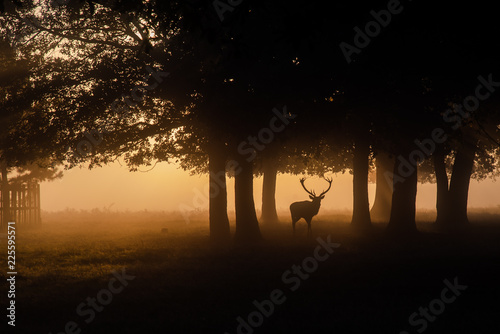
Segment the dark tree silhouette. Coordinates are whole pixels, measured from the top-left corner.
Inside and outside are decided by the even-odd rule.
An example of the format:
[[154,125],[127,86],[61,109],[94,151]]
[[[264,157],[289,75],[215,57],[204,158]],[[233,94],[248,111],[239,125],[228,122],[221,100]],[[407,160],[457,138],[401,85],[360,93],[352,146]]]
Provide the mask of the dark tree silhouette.
[[373,205],[370,211],[370,216],[373,221],[382,221],[386,222],[389,221],[391,209],[393,186],[392,176],[394,167],[394,157],[389,156],[386,152],[379,152],[375,157],[376,181],[375,179],[376,187],[376,191]]

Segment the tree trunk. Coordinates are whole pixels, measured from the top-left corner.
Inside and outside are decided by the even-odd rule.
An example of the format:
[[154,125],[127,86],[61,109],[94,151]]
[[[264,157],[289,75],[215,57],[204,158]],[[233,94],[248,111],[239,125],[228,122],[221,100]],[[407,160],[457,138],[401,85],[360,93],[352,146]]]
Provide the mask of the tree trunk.
[[2,229],[6,228],[9,221],[11,221],[10,203],[8,177],[8,171],[6,166],[3,162],[1,165],[1,174],[2,178],[1,182],[2,212]]
[[265,159],[263,165],[263,171],[264,169],[263,177],[262,200],[262,208],[261,223],[275,223],[279,222],[276,207],[275,193],[276,191],[277,168],[273,161],[269,159]]
[[368,187],[369,156],[370,148],[368,142],[364,140],[357,140],[354,147],[353,168],[353,212],[351,225],[355,227],[367,227],[371,226],[370,214],[369,210]]
[[472,143],[465,143],[457,152],[454,163],[453,170],[450,182],[449,195],[449,203],[450,208],[449,213],[449,219],[448,224],[456,227],[457,226],[464,225],[469,223],[467,213],[468,196],[470,180],[474,163],[477,142]]
[[235,178],[235,200],[236,222],[235,241],[237,245],[244,244],[255,243],[261,239],[261,235],[255,209],[253,194],[253,167],[251,162],[249,162],[242,158],[238,160],[239,166],[239,173],[236,173]]
[[437,212],[436,224],[442,228],[449,229],[454,229],[469,223],[467,213],[468,196],[470,180],[474,163],[477,142],[465,143],[456,152],[451,179],[448,186],[448,179],[444,162],[444,154],[439,153],[435,154],[434,161],[437,186],[437,200],[436,204]]
[[[416,210],[417,176],[417,167],[412,165],[408,168],[408,163],[403,164],[399,157],[406,160],[409,156],[412,150],[405,150],[404,153],[397,158],[394,167],[394,175],[393,190],[391,213],[389,223],[387,228],[389,232],[399,235],[410,234],[417,231],[415,216]],[[408,169],[405,173],[401,173],[405,168]]]
[[370,212],[372,220],[388,222],[390,218],[393,187],[392,180],[387,177],[393,171],[394,165],[394,159],[390,158],[388,154],[384,152],[385,153],[379,153],[376,157],[376,192],[374,202]]
[[440,225],[444,225],[447,219],[449,207],[448,203],[449,199],[448,186],[448,177],[445,163],[444,158],[445,156],[443,152],[438,149],[433,155],[434,167],[436,179],[437,192],[436,201],[436,208],[437,212],[436,223]]
[[209,214],[210,240],[217,244],[226,244],[230,242],[230,230],[227,212],[227,200],[226,179],[225,170],[226,156],[222,148],[218,147],[213,147],[209,154]]

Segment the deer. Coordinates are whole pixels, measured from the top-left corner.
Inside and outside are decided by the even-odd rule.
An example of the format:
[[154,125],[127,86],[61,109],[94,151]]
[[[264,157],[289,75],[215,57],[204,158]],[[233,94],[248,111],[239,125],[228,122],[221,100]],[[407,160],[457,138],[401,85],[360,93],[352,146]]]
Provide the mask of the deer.
[[292,220],[293,232],[295,236],[295,226],[297,222],[302,218],[307,222],[308,226],[308,236],[312,235],[311,225],[311,221],[314,216],[318,214],[321,202],[327,192],[331,189],[332,179],[323,178],[329,183],[329,187],[318,196],[317,197],[314,191],[310,191],[304,186],[305,178],[301,178],[300,182],[305,191],[309,194],[309,198],[313,201],[305,201],[295,202],[290,205],[290,211]]

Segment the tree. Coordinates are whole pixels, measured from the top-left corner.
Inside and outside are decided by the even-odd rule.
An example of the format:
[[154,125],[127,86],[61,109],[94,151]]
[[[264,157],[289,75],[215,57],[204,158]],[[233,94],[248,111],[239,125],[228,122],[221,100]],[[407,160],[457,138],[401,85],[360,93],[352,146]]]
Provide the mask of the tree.
[[8,40],[2,39],[0,43],[0,97],[1,128],[0,141],[0,165],[2,197],[2,222],[6,223],[12,219],[11,214],[9,191],[12,185],[33,180],[39,182],[63,176],[55,167],[59,162],[56,155],[50,148],[54,143],[55,137],[50,126],[44,126],[50,117],[46,111],[34,102],[43,94],[45,86],[32,84],[33,73],[30,69],[30,60],[20,57]]
[[388,154],[384,152],[379,152],[375,157],[376,181],[375,179],[376,186],[376,190],[374,202],[370,212],[370,214],[372,221],[389,221],[391,209],[393,187],[391,176],[393,172],[394,164],[394,157],[392,157]]
[[262,213],[260,219],[262,223],[276,223],[280,221],[277,214],[275,197],[276,191],[276,185],[278,170],[277,163],[278,165],[277,159],[268,158],[263,161],[263,175],[262,198]]
[[[132,170],[142,164],[151,164],[152,160],[165,161],[182,158],[188,155],[205,156],[208,151],[212,159],[217,159],[211,165],[212,175],[218,175],[219,183],[226,178],[220,178],[221,169],[229,155],[226,144],[229,138],[226,134],[219,140],[211,134],[220,132],[212,119],[208,126],[199,121],[207,119],[204,115],[216,116],[213,111],[219,106],[211,107],[210,99],[221,95],[212,87],[225,88],[227,76],[225,69],[219,70],[210,64],[217,52],[218,42],[203,49],[199,44],[195,50],[190,43],[176,42],[176,32],[184,24],[183,37],[188,37],[198,43],[201,39],[195,35],[202,30],[192,24],[198,18],[188,15],[180,22],[180,17],[192,10],[173,3],[167,5],[142,3],[132,7],[130,2],[123,2],[114,8],[85,2],[71,2],[55,9],[45,5],[7,13],[8,23],[21,32],[23,22],[29,22],[30,45],[65,52],[73,58],[55,57],[43,63],[40,78],[46,79],[50,72],[54,89],[46,91],[45,98],[66,102],[56,117],[60,126],[70,129],[60,136],[73,145],[65,155],[70,168],[88,160],[91,168],[123,156]],[[150,69],[158,63],[176,70],[171,75],[176,84],[160,87],[154,82],[147,86],[141,84],[144,73],[143,65]],[[221,220],[220,228],[211,228],[212,232],[221,231],[220,238],[227,238],[228,223],[225,208],[225,191],[219,191],[211,208],[211,223]],[[150,87],[156,88],[149,98],[137,97],[138,90],[145,91]],[[84,134],[90,134],[95,145],[86,144],[86,150],[81,150]],[[120,102],[116,101],[112,91],[123,92]],[[74,68],[70,79],[65,78],[67,68]],[[209,145],[196,146],[207,138]],[[106,50],[111,46],[116,52],[110,53]],[[183,9],[179,12],[171,13],[171,9]],[[199,96],[204,96],[203,104],[199,101]],[[155,145],[150,142],[150,138],[155,139]],[[195,101],[197,109],[193,115]]]

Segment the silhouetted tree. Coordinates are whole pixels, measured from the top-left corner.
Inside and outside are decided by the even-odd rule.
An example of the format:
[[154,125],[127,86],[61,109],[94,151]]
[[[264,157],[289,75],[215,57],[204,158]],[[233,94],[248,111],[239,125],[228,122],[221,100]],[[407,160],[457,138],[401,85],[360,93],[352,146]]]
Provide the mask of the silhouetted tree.
[[11,215],[9,195],[9,190],[12,184],[30,180],[41,181],[53,179],[62,175],[54,168],[60,161],[52,148],[56,139],[53,132],[53,127],[49,126],[50,114],[35,103],[43,94],[46,87],[42,85],[36,85],[32,83],[34,74],[31,66],[33,62],[19,55],[7,39],[1,39],[0,44],[0,149],[0,167],[2,187],[2,221],[5,223],[11,219]]
[[391,176],[393,172],[394,162],[394,157],[389,156],[386,152],[378,152],[375,158],[375,166],[376,180],[375,178],[376,190],[373,206],[371,207],[370,214],[372,221],[382,221],[386,222],[389,221],[391,209],[393,185]]

